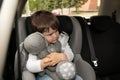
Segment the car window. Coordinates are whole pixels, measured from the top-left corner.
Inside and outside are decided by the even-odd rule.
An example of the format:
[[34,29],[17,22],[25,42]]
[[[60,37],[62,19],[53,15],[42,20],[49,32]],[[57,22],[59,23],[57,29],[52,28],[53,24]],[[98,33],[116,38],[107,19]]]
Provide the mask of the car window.
[[[83,2],[74,2],[75,0],[71,0],[74,1],[70,3],[66,2],[68,1],[72,1],[70,0],[63,1],[65,0],[57,0],[54,2],[52,2],[53,0],[48,0],[51,1],[51,2],[47,2],[49,1],[47,0],[28,0],[28,2],[27,2],[23,12],[23,15],[21,16],[28,16],[34,13],[35,11],[40,10],[46,10],[50,11],[56,15],[63,15],[76,16],[80,16],[87,17],[87,18],[94,15],[98,15],[98,12],[100,4],[100,0],[93,0],[95,1],[89,0],[80,0]],[[78,5],[80,6],[75,6]],[[59,1],[58,3],[57,1],[58,1]],[[61,3],[60,1],[62,1]],[[79,3],[81,4],[78,4]]]

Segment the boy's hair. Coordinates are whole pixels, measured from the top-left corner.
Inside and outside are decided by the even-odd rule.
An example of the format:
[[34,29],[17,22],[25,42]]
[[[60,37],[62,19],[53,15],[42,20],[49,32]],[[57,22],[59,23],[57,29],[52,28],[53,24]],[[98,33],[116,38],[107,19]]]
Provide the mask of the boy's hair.
[[42,33],[44,32],[48,32],[50,28],[54,30],[58,30],[58,28],[60,25],[58,20],[56,16],[50,12],[49,11],[41,10],[42,11],[38,11],[34,13],[31,17],[32,21],[32,23],[34,30]]

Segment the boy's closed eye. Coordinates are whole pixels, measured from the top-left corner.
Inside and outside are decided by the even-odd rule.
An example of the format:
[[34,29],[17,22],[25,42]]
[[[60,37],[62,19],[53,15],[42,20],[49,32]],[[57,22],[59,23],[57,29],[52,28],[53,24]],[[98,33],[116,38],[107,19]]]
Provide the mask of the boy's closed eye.
[[46,34],[45,36],[51,36],[57,32],[58,32],[58,30],[54,30],[56,31]]

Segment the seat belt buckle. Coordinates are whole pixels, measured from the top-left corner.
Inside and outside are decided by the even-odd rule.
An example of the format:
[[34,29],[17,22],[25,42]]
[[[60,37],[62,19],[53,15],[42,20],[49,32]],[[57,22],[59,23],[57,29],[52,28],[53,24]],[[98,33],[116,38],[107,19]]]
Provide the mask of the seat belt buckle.
[[98,65],[97,61],[98,62],[97,60],[94,60],[92,61],[95,67],[99,66]]

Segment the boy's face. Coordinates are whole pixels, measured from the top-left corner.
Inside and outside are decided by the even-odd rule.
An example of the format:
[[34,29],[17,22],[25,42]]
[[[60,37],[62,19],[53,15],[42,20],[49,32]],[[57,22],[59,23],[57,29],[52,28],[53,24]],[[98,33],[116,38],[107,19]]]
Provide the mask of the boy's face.
[[50,43],[54,43],[58,40],[59,34],[58,30],[54,30],[50,28],[48,32],[43,32],[43,34],[48,42]]

